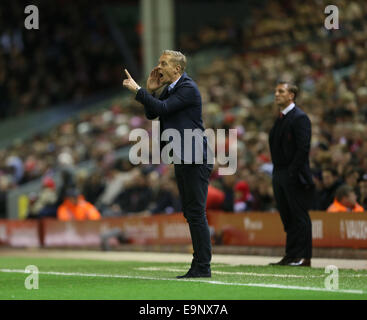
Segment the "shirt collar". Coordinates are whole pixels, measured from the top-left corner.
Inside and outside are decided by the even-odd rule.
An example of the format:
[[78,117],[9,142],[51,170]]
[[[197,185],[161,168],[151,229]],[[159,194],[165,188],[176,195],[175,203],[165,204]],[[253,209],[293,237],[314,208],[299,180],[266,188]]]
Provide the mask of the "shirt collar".
[[281,112],[285,115],[289,112],[295,107],[295,103],[292,102],[291,104],[282,111]]
[[178,78],[178,79],[169,85],[168,90],[169,91],[171,91],[175,86],[180,79],[181,79],[182,75]]

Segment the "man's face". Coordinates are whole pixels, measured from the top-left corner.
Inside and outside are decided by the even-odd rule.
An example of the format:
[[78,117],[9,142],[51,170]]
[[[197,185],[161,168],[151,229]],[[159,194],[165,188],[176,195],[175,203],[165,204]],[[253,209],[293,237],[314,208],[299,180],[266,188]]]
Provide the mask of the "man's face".
[[293,101],[294,95],[294,94],[288,91],[288,85],[286,84],[280,84],[276,86],[275,93],[275,102],[278,107],[282,108],[286,107]]
[[357,172],[354,172],[350,174],[346,177],[346,183],[351,186],[353,187],[357,185],[358,181],[358,178],[359,176]]
[[348,195],[348,196],[343,197],[341,203],[345,206],[351,208],[353,208],[355,205],[357,200],[357,196],[356,196],[355,192],[350,192]]
[[78,201],[78,198],[75,196],[72,196],[68,197],[68,200],[74,205],[76,205]]
[[164,54],[159,58],[158,70],[161,76],[160,81],[161,83],[165,84],[169,84],[175,81],[177,78],[179,74],[180,67],[172,61],[171,56],[169,55]]

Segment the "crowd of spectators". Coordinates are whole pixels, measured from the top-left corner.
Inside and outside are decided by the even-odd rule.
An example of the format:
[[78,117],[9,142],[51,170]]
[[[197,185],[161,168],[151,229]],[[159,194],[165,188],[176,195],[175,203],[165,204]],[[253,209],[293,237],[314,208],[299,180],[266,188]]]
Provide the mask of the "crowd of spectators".
[[[198,82],[206,108],[204,116],[206,127],[216,128],[223,127],[238,129],[238,164],[237,183],[244,180],[249,186],[251,195],[255,195],[261,190],[265,197],[271,199],[271,163],[267,138],[277,112],[273,104],[273,91],[278,80],[287,80],[298,84],[301,93],[297,98],[297,104],[309,114],[313,125],[311,152],[310,157],[317,193],[313,210],[326,210],[333,201],[338,187],[343,184],[351,185],[355,190],[359,203],[365,206],[364,188],[361,188],[367,178],[366,142],[364,138],[367,133],[366,119],[367,97],[367,18],[367,3],[363,1],[336,1],[340,15],[340,26],[343,31],[324,29],[325,10],[326,1],[290,2],[271,1],[267,7],[252,14],[254,22],[250,29],[245,30],[248,46],[244,53],[235,54],[230,58],[218,58],[207,70],[202,70],[198,78]],[[261,210],[274,209],[274,202],[270,200],[271,205]],[[267,201],[262,200],[260,204],[264,205]],[[248,209],[253,210],[250,204]],[[314,33],[309,30],[319,31]]]
[[[312,136],[310,160],[317,192],[312,210],[327,210],[333,202],[340,187],[351,186],[358,202],[367,211],[367,142],[364,138],[367,134],[366,118],[367,114],[367,3],[361,0],[348,1],[344,0],[336,1],[340,11],[341,26],[346,33],[336,31],[326,31],[323,27],[324,12],[323,1],[314,0],[307,2],[295,1],[291,3],[271,1],[272,5],[254,13],[252,25],[254,36],[245,32],[249,46],[231,57],[217,59],[195,77],[202,95],[205,128],[237,129],[237,170],[235,175],[225,176],[218,175],[218,163],[211,177],[207,207],[230,212],[269,211],[276,210],[271,183],[272,166],[268,145],[268,135],[276,114],[273,102],[273,91],[278,80],[288,80],[298,84],[300,92],[296,102],[310,117],[312,124]],[[139,127],[151,131],[151,123],[144,118],[142,107],[132,99],[128,102],[117,101],[108,108],[93,114],[82,115],[78,120],[68,121],[47,135],[34,138],[26,143],[20,143],[0,152],[0,163],[2,170],[0,177],[0,201],[7,190],[38,177],[52,177],[56,167],[65,170],[86,160],[95,160],[97,169],[91,173],[81,170],[72,177],[72,188],[77,187],[87,200],[96,206],[103,216],[116,216],[130,214],[153,214],[161,212],[171,213],[181,211],[180,203],[172,166],[160,165],[132,166],[129,161],[116,158],[116,150],[128,145],[128,135],[131,129]],[[69,183],[65,183],[55,196],[60,202]],[[232,146],[227,141],[218,147],[228,151]],[[308,24],[318,33],[309,32]],[[275,27],[269,35],[270,25]],[[320,9],[320,13],[310,14]]]
[[17,116],[29,111],[44,109],[58,103],[76,101],[105,90],[118,87],[123,62],[115,44],[110,35],[103,10],[101,5],[91,5],[87,0],[75,1],[60,0],[50,1],[33,1],[31,5],[36,5],[39,13],[39,29],[27,30],[24,26],[24,21],[27,16],[24,12],[25,8],[29,3],[22,1],[2,0],[0,6],[0,119],[12,116]]
[[178,45],[180,49],[187,54],[192,54],[208,48],[211,49],[216,48],[220,48],[224,46],[229,46],[234,47],[237,51],[242,49],[241,43],[243,38],[243,30],[242,26],[231,19],[227,18],[222,18],[224,19],[219,20],[216,25],[208,25],[203,27],[194,33],[184,33],[180,34],[178,41]]

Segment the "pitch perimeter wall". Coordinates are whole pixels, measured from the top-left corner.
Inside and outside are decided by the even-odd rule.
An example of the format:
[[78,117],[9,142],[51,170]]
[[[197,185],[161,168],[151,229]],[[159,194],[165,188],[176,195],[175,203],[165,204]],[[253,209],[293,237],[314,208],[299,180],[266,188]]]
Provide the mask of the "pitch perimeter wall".
[[[97,221],[74,221],[64,222],[53,219],[31,220],[0,220],[0,245],[14,247],[42,247],[46,248],[69,247],[95,247],[101,245],[101,235],[116,228],[121,229],[128,243],[142,245],[191,245],[189,229],[185,219],[181,213],[167,215],[166,214],[147,216],[128,216],[113,218],[107,218]],[[241,213],[230,213],[218,211],[208,211],[207,215],[212,235],[213,244],[233,246],[261,246],[274,247],[285,246],[285,233],[278,213],[261,212]],[[309,213],[312,219],[313,239],[313,246],[321,248],[342,248],[367,249],[367,213],[331,213],[314,211]],[[117,239],[110,239],[110,246],[118,245]]]

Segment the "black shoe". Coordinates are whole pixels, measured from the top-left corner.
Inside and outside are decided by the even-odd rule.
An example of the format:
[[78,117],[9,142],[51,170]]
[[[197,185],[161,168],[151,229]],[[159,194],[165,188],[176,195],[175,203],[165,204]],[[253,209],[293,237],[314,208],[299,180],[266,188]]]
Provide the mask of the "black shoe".
[[293,259],[286,256],[282,258],[279,262],[274,263],[270,263],[268,264],[274,266],[278,265],[282,266],[286,265],[291,261],[293,261]]
[[202,272],[192,269],[191,269],[184,275],[180,276],[176,276],[177,279],[190,278],[210,278],[211,276],[211,272],[210,270],[206,272]]
[[311,265],[311,259],[303,258],[295,258],[297,259],[292,259],[292,261],[288,262],[287,266],[303,266],[310,267]]

